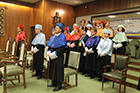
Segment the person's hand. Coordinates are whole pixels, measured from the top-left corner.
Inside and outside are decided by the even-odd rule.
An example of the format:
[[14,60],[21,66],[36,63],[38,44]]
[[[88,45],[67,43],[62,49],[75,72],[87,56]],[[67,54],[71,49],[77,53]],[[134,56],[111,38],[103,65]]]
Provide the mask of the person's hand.
[[90,51],[87,51],[87,54],[90,54]]
[[31,51],[32,54],[35,54],[33,53],[35,52]]

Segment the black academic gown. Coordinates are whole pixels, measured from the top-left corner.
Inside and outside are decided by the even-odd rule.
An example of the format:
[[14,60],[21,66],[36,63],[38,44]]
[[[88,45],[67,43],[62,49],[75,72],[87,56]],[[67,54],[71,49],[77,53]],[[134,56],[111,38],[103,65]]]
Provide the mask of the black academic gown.
[[56,51],[57,53],[58,58],[51,60],[50,59],[50,63],[49,78],[54,82],[60,82],[60,83],[64,81],[64,68],[63,64],[64,56],[65,46],[60,46],[62,47],[54,48],[49,47],[49,49],[47,49],[52,51],[50,52]]
[[[104,73],[104,69],[103,66],[110,65],[111,65],[111,56],[109,56],[107,55],[102,57],[98,56],[96,68],[96,73],[100,75],[102,75]],[[107,68],[106,72],[112,71],[111,70],[111,68]]]
[[117,51],[114,47],[114,50],[116,54],[125,55],[125,52],[126,48],[125,50],[126,44],[128,42],[121,42],[122,46],[123,47],[117,48]]
[[[85,71],[85,65],[86,57],[84,56],[83,55],[85,51],[85,48],[82,43],[82,46],[77,45],[77,49],[79,53],[80,52],[81,53],[80,57],[79,70],[84,71]],[[89,37],[87,34],[86,37],[83,39],[84,43],[86,42]],[[80,42],[80,38],[79,41],[77,42]]]
[[95,52],[93,53],[87,54],[86,57],[86,62],[85,66],[86,70],[91,71],[95,71],[96,70],[97,56],[97,50],[96,49],[97,45],[95,45],[91,47],[87,47],[89,48],[87,49],[93,48],[91,49]]
[[45,46],[40,44],[36,45],[32,45],[34,49],[34,47],[36,47],[38,47],[36,48],[40,50],[36,53],[34,53],[33,58],[34,59],[33,68],[35,70],[43,70],[44,58],[44,50]]

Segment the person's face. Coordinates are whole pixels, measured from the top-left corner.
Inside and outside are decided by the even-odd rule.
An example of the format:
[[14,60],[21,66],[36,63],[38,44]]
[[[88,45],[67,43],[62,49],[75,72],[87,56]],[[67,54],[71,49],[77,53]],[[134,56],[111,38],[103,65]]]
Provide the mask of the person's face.
[[65,29],[64,34],[67,34],[67,31]]
[[56,34],[55,33],[54,29],[53,31],[52,29],[52,35]]
[[89,27],[88,27],[87,26],[88,30],[92,29]]
[[106,27],[109,27],[110,25],[110,23],[108,21],[106,24]]
[[109,36],[109,34],[105,33],[104,34],[104,38],[108,38]]
[[118,29],[120,33],[121,31],[122,33],[122,27],[121,27]]
[[81,24],[83,25],[81,26],[85,26],[85,22],[83,20]]
[[74,34],[77,34],[78,32],[78,30],[76,29],[74,29]]
[[97,23],[97,27],[101,26],[101,23]]
[[56,26],[55,29],[55,33],[57,34],[61,32],[63,30],[59,28],[61,27]]
[[91,30],[91,36],[92,36],[96,35],[96,31],[95,33],[94,30]]
[[35,34],[39,34],[41,30],[40,30],[37,28],[35,28]]
[[86,33],[86,31],[82,29],[81,31],[81,35],[85,35]]
[[94,27],[96,23],[94,22],[92,24]]
[[23,31],[18,27],[17,26],[17,31],[19,32]]
[[101,27],[103,27],[103,23],[101,23]]

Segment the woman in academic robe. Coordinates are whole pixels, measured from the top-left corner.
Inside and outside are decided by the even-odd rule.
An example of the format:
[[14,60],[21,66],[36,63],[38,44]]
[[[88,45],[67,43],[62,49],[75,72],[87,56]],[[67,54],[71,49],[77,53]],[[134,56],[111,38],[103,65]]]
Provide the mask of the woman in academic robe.
[[20,43],[28,38],[26,38],[26,33],[22,30],[24,30],[24,27],[21,25],[20,24],[17,28],[18,33],[16,37],[16,42],[18,43],[17,46],[16,56],[19,57]]
[[96,48],[98,44],[100,39],[99,38],[96,34],[97,33],[97,29],[96,28],[92,28],[91,31],[91,35],[88,39],[85,44],[86,45],[85,49],[86,55],[85,53],[86,57],[86,60],[85,67],[88,72],[87,76],[86,74],[85,77],[90,77],[91,79],[95,77],[95,73],[97,60],[97,52]]
[[64,32],[64,33],[66,37],[66,40],[69,41],[70,41],[71,34],[70,36],[69,30],[66,26]]
[[78,42],[80,43],[77,45],[78,51],[79,52],[82,54],[80,56],[79,69],[78,68],[79,72],[82,72],[82,74],[86,74],[87,70],[86,72],[85,65],[85,61],[86,57],[83,55],[85,51],[85,43],[89,37],[86,33],[87,31],[87,27],[82,27],[81,30],[81,36]]
[[122,25],[118,25],[117,32],[118,30],[118,32],[113,39],[112,39],[114,43],[113,42],[113,46],[115,50],[115,52],[118,54],[122,54],[123,56],[125,52],[125,48],[127,41],[128,43],[127,35],[126,37],[124,26]]
[[45,34],[42,33],[42,25],[38,24],[35,26],[35,33],[36,35],[32,42],[32,46],[31,51],[33,55],[33,63],[34,61],[33,65],[33,69],[37,71],[36,72],[33,76],[38,76],[37,79],[41,79],[42,77],[42,73],[44,61],[44,49],[46,46],[46,41]]
[[[101,81],[102,79],[102,75],[104,71],[104,70],[103,66],[107,65],[111,65],[111,60],[113,45],[113,43],[111,39],[109,39],[109,34],[110,36],[111,32],[109,29],[106,29],[104,32],[104,39],[101,39],[101,40],[98,45],[96,49],[97,49],[98,57],[97,61],[96,72],[100,77],[98,81]],[[107,70],[107,72],[111,70],[109,67]]]
[[[111,33],[109,37],[111,40],[114,36],[114,31],[110,26],[110,21],[108,20],[105,21],[105,25],[104,32],[107,28],[108,29],[112,32]],[[104,38],[104,35],[102,35],[102,38]]]
[[[67,49],[67,43],[66,38],[63,32],[64,32],[64,24],[62,23],[58,23],[55,28],[55,38],[52,38],[54,39],[49,41],[48,44],[49,48],[47,52],[47,56],[48,62],[50,59],[50,64],[49,77],[52,81],[52,84],[48,85],[48,87],[56,87],[52,90],[55,91],[57,91],[61,89],[62,84],[64,80],[64,65],[63,67],[64,53],[66,47]],[[51,41],[53,41],[53,42],[49,42]]]
[[68,43],[67,41],[68,49],[66,56],[65,67],[67,67],[68,63],[69,55],[70,51],[77,51],[77,49],[78,41],[81,35],[80,35],[79,31],[79,27],[75,27],[74,30],[74,34],[70,37],[70,41]]

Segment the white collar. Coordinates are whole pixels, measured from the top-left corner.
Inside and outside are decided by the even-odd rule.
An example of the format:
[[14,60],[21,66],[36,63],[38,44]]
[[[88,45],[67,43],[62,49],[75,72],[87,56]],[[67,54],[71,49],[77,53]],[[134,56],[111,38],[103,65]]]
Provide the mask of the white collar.
[[62,33],[57,33],[59,34],[55,34],[55,36],[58,36]]

